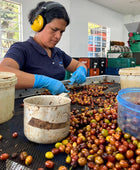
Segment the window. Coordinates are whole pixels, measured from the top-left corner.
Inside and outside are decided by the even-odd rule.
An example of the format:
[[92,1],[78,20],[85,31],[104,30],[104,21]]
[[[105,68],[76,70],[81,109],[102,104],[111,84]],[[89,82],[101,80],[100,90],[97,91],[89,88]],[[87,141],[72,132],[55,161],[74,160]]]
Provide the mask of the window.
[[22,39],[21,15],[21,4],[15,2],[4,0],[0,0],[0,60],[2,59],[9,48],[12,44],[18,41],[21,41]]
[[88,23],[88,57],[106,57],[107,55],[107,51],[109,50],[110,42],[110,29],[104,26],[99,25],[91,23]]

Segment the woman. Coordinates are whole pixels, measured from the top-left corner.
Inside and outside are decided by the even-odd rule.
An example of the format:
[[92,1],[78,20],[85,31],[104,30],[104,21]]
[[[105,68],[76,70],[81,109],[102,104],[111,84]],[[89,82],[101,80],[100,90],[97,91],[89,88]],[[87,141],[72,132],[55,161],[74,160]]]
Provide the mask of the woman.
[[4,58],[0,64],[0,71],[6,71],[15,73],[18,79],[16,87],[17,89],[28,88],[47,88],[51,94],[58,94],[63,92],[67,92],[66,88],[60,80],[63,80],[65,76],[65,69],[73,73],[70,79],[70,84],[77,83],[82,83],[86,81],[86,70],[87,72],[86,66],[82,63],[78,62],[77,60],[73,59],[60,49],[54,46],[60,41],[62,35],[66,28],[69,24],[69,17],[64,7],[60,4],[56,2],[51,1],[45,2],[44,1],[37,4],[36,8],[30,11],[29,16],[29,20],[32,29],[36,32],[34,37],[30,37],[27,41],[22,42],[18,42],[12,45],[6,54]]

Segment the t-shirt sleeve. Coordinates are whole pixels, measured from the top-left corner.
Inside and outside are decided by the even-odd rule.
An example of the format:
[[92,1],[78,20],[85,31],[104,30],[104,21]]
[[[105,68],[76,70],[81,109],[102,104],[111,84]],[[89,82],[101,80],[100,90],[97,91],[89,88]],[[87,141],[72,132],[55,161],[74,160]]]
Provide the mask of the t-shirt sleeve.
[[19,43],[15,43],[12,45],[11,46],[4,57],[5,58],[11,58],[15,60],[19,65],[19,66],[21,70],[26,60],[26,52],[25,47],[21,44],[23,43],[17,42]]

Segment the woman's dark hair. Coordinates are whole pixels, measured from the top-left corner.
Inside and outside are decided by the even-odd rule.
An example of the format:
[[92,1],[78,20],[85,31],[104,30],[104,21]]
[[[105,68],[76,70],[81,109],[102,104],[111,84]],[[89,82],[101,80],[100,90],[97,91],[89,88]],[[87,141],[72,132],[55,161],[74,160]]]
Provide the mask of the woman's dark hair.
[[[49,24],[53,19],[57,18],[60,19],[64,19],[66,22],[68,26],[70,22],[70,20],[68,14],[64,6],[60,4],[57,2],[52,1],[48,1],[48,2],[43,1],[39,3],[38,3],[36,7],[37,8],[32,9],[29,14],[28,17],[28,21],[29,19],[30,24],[33,24],[34,20],[38,15],[42,15],[42,17],[43,17],[45,21],[45,26],[48,22]],[[53,7],[49,9],[49,6],[53,5],[54,4],[55,4],[54,7]],[[48,6],[48,10],[47,8]]]

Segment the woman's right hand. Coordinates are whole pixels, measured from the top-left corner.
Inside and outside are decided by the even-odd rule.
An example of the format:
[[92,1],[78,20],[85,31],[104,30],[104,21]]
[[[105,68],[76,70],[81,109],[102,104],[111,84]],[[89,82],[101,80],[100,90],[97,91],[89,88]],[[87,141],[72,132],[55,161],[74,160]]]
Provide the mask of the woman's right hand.
[[35,80],[33,88],[47,88],[50,92],[50,93],[54,95],[57,94],[64,93],[62,92],[66,93],[69,91],[67,90],[62,82],[53,78],[52,78],[42,75],[35,74]]

